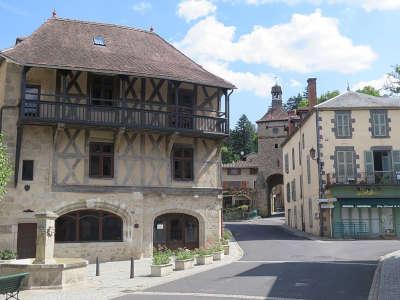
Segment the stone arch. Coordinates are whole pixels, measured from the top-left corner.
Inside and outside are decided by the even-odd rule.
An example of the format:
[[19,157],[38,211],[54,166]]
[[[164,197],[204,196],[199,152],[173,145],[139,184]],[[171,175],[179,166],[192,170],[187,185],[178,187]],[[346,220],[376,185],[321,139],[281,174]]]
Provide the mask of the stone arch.
[[278,186],[279,185],[283,185],[283,174],[278,173],[274,173],[274,174],[269,175],[266,180],[266,184],[267,200],[270,212],[271,214],[273,211],[273,206],[272,204],[273,200],[271,196],[271,194],[273,190],[273,188]]
[[205,219],[203,215],[195,211],[187,209],[182,209],[176,208],[178,209],[168,209],[160,211],[153,215],[151,219],[151,223],[146,226],[146,227],[151,228],[150,233],[151,238],[150,240],[152,244],[153,242],[153,226],[155,221],[157,217],[167,214],[183,214],[191,216],[197,219],[199,227],[199,247],[201,248],[205,247],[206,236]]
[[79,201],[75,202],[65,205],[57,207],[53,211],[59,216],[75,211],[91,209],[92,210],[100,210],[109,212],[114,214],[118,216],[122,219],[123,223],[123,241],[128,241],[132,240],[133,216],[127,209],[99,199],[91,199],[84,201]]

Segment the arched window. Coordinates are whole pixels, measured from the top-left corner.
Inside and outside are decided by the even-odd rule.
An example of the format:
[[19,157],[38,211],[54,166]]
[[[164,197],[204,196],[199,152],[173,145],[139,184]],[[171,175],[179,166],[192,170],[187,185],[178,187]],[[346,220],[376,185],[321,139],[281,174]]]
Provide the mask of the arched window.
[[56,233],[55,238],[56,242],[96,242],[100,241],[104,242],[111,241],[122,241],[122,219],[116,215],[105,211],[95,210],[79,210],[81,211],[76,211],[65,214],[56,219]]

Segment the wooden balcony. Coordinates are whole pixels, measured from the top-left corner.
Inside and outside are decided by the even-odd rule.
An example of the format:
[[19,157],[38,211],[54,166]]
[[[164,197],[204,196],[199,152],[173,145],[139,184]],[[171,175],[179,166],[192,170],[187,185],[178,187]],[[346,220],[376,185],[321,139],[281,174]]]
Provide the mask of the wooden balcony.
[[[191,107],[171,105],[167,105],[158,103],[141,103],[131,104],[130,108],[123,100],[115,100],[95,99],[99,103],[107,103],[104,105],[73,103],[70,101],[60,101],[60,98],[55,95],[42,95],[37,99],[31,100],[29,96],[22,100],[20,115],[20,119],[23,124],[38,124],[42,125],[63,123],[65,124],[100,127],[121,128],[143,130],[181,132],[204,135],[226,136],[228,133],[228,120],[225,113],[211,110],[201,109],[195,106]],[[90,99],[93,104],[93,99]]]

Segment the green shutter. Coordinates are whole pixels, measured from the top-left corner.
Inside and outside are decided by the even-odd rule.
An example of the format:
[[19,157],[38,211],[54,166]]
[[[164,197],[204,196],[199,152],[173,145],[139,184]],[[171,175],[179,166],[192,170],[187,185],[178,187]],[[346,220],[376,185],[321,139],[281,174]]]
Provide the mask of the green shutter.
[[374,166],[373,151],[365,151],[364,154],[365,172],[365,177],[367,181],[367,183],[374,183],[375,179],[374,172]]
[[393,167],[393,171],[398,172],[400,172],[400,150],[396,150],[392,151],[392,159]]

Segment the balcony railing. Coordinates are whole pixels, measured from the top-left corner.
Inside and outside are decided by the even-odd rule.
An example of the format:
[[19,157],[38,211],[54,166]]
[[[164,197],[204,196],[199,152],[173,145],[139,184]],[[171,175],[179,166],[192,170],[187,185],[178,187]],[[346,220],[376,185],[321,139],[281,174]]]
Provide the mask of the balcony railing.
[[400,172],[392,171],[375,171],[373,172],[368,172],[358,173],[358,175],[352,176],[338,176],[334,174],[333,175],[329,174],[327,176],[327,186],[338,184],[336,185],[400,185]]
[[137,103],[128,107],[121,101],[105,102],[101,102],[109,105],[80,104],[76,103],[56,101],[54,97],[54,101],[33,100],[27,99],[23,100],[21,111],[21,120],[25,122],[50,123],[61,123],[93,126],[116,127],[123,128],[180,131],[185,131],[218,134],[228,134],[227,119],[225,113],[209,110],[171,105],[163,105],[159,103],[147,103],[145,104]]

